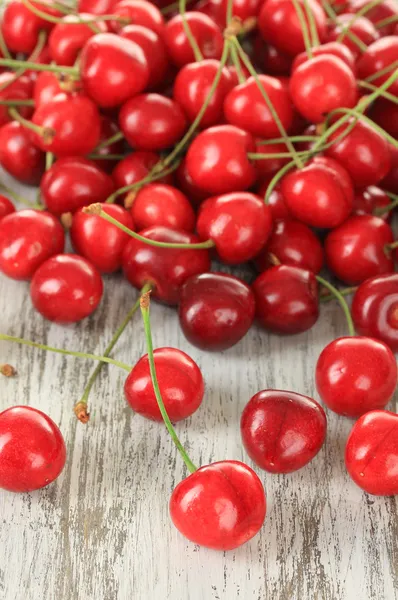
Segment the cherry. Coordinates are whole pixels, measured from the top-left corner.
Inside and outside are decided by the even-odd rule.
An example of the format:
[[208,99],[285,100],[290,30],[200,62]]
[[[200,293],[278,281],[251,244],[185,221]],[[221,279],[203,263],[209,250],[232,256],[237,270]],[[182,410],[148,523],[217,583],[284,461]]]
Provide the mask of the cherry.
[[[222,53],[224,42],[223,36],[220,30],[212,19],[208,16],[199,12],[193,11],[185,13],[185,19],[198,46],[204,58],[220,59]],[[190,43],[184,29],[183,20],[181,15],[176,15],[166,25],[164,37],[169,55],[176,66],[180,68],[187,64],[195,61],[195,56]]]
[[185,195],[176,188],[166,184],[160,183],[153,183],[144,186],[137,194],[134,199],[131,210],[133,220],[139,230],[158,225],[172,228],[184,231],[193,231],[195,227],[195,214],[191,205]]
[[[246,82],[233,88],[225,98],[224,107],[225,116],[228,122],[245,130],[256,136],[269,139],[280,136],[280,131],[271,112],[264,99],[254,77],[250,77]],[[288,91],[276,78],[265,75],[259,75],[258,78],[277,114],[285,130],[289,129],[293,120],[293,110]]]
[[[382,209],[390,205],[391,201],[385,192],[376,186],[371,186],[362,190],[357,190],[355,194],[354,203],[354,214],[374,214],[377,209]],[[382,216],[383,220],[390,221],[392,215],[391,211],[387,211]]]
[[[391,161],[388,143],[382,136],[369,125],[362,121],[357,121],[353,128],[344,138],[330,146],[326,151],[326,154],[343,164],[353,180],[355,186],[361,188],[376,184],[388,174],[390,167]],[[352,125],[351,122],[338,128],[330,137],[331,141],[341,137],[346,128]]]
[[106,15],[112,14],[113,8],[117,2],[117,0],[78,0],[78,9],[79,13],[87,13],[95,15]]
[[41,182],[41,191],[44,202],[50,212],[59,216],[65,213],[74,212],[80,208],[96,202],[104,202],[114,190],[114,185],[112,179],[98,168],[93,162],[81,157],[59,159],[44,175]]
[[0,221],[6,216],[15,212],[15,208],[13,204],[9,199],[2,195],[0,195]]
[[119,106],[130,98],[143,91],[149,80],[149,71],[144,52],[138,44],[130,40],[111,33],[101,33],[90,38],[83,48],[80,58],[80,72],[85,92],[92,98],[97,105],[103,108],[111,108]]
[[371,111],[371,119],[396,139],[398,138],[398,105],[384,98],[378,98],[372,106]]
[[279,51],[278,49],[264,41],[260,34],[255,38],[254,45],[256,52],[255,59],[257,63],[262,69],[265,72],[274,75],[289,75],[292,67],[292,61],[291,57]]
[[[349,67],[352,72],[355,72],[355,55],[348,47],[341,43],[330,41],[331,42],[325,43],[320,46],[312,48],[312,54],[314,58],[325,55],[329,56],[331,55],[340,59]],[[309,58],[307,52],[302,52],[296,56],[292,64],[292,73],[301,65],[309,61]]]
[[397,384],[397,367],[395,357],[387,345],[380,341],[367,337],[341,337],[334,341],[324,348],[317,362],[316,369],[316,384],[318,392],[322,400],[330,409],[339,414],[351,417],[358,417],[371,410],[384,408],[393,395]]
[[[292,219],[293,217],[291,213],[287,207],[285,201],[281,192],[281,187],[279,182],[274,188],[268,200],[268,205],[271,211],[273,221],[289,219]],[[264,198],[269,186],[269,181],[265,180],[260,186],[258,190],[258,194],[260,197]]]
[[209,198],[202,203],[200,207],[197,222],[197,229],[199,237],[204,240],[210,239],[214,242],[217,253],[220,259],[227,264],[237,264],[250,260],[256,256],[265,244],[271,232],[272,226],[271,211],[261,198],[249,192],[235,192]]
[[[89,260],[92,265],[102,273],[110,273],[121,270],[123,250],[130,238],[126,233],[106,221],[97,215],[86,214],[80,209],[74,215],[70,232],[72,244],[76,252]],[[103,204],[102,209],[108,214],[130,229],[134,229],[133,220],[129,212],[120,206],[111,204]]]
[[[262,0],[233,0],[232,5],[232,16],[240,19],[243,23],[247,20],[257,16],[261,8]],[[226,24],[227,10],[228,0],[209,0],[209,13],[212,18],[224,28]]]
[[367,215],[353,215],[341,225],[329,233],[325,242],[325,254],[328,267],[339,279],[349,285],[356,285],[368,278],[373,276],[392,272],[394,268],[394,262],[386,248],[387,245],[393,242],[393,234],[388,224],[378,217]]
[[62,92],[60,81],[55,73],[43,71],[38,74],[34,84],[33,97],[34,102],[36,108],[53,100],[53,98]]
[[[132,185],[139,182],[147,176],[155,165],[160,161],[160,156],[154,152],[144,151],[137,151],[127,156],[117,164],[112,174],[117,189]],[[172,184],[173,180],[171,175],[163,177],[160,181]]]
[[[328,40],[331,42],[337,41],[342,33],[347,29],[358,38],[366,45],[370,45],[379,38],[379,33],[371,21],[363,16],[355,16],[355,21],[353,21],[353,14],[341,14],[336,16],[334,23],[330,27],[328,35]],[[361,52],[357,44],[345,33],[344,33],[340,44],[350,49],[355,58],[360,56]],[[348,24],[351,25],[347,28]]]
[[354,425],[348,438],[345,451],[345,462],[348,473],[355,483],[367,493],[382,496],[398,495],[398,479],[396,467],[398,457],[397,414],[382,410],[373,410],[362,416]]
[[[357,62],[357,71],[359,79],[365,79],[388,67],[398,60],[398,35],[381,38],[370,45],[366,51],[361,56]],[[372,84],[378,87],[384,83],[391,76],[392,70],[382,75],[378,76],[376,79],[372,79]],[[398,79],[387,89],[392,95],[398,95]]]
[[200,468],[180,483],[173,491],[170,502],[170,515],[175,526],[184,536],[193,542],[212,549],[221,550],[231,550],[245,543],[255,536],[263,524],[266,513],[266,502],[264,490],[260,480],[253,470],[243,463],[236,461],[221,461]]
[[352,108],[356,105],[358,98],[358,91],[355,77],[350,67],[338,57],[330,55],[320,55],[303,63],[294,69],[290,81],[290,94],[293,102],[300,114],[313,123],[320,123],[324,121],[328,113],[337,108],[345,107]]
[[[133,286],[140,289],[147,283],[154,284],[153,297],[167,304],[174,305],[178,304],[181,287],[190,276],[209,271],[210,267],[209,251],[202,249],[185,249],[163,248],[150,246],[136,239],[132,238],[127,244],[124,250],[122,260],[123,270],[126,277]],[[174,243],[198,243],[198,238],[193,234],[159,226],[155,226],[139,232],[143,236],[153,240]]]
[[[19,0],[12,0],[6,4],[2,17],[1,30],[5,44],[11,52],[18,53],[31,54],[37,44],[40,31],[50,31],[54,26],[54,24],[38,16],[33,12]],[[60,17],[60,13],[48,2],[39,5],[32,1],[34,7],[51,16]]]
[[73,254],[60,254],[50,258],[37,269],[32,278],[30,292],[33,305],[44,318],[59,323],[75,323],[92,314],[100,303],[103,291],[103,283],[100,275],[90,262],[84,258]]
[[[164,81],[169,68],[169,62],[165,44],[162,37],[158,33],[140,25],[130,25],[123,28],[119,35],[132,41],[140,46],[145,56],[149,71],[149,78],[147,86],[150,88],[155,88]],[[138,2],[142,4],[141,0]]]
[[[184,66],[179,72],[175,80],[173,92],[173,96],[176,102],[182,107],[190,122],[194,121],[208,96],[214,80],[219,69],[220,65],[219,61],[212,59],[208,59],[200,62],[191,63]],[[218,124],[223,119],[223,104],[226,96],[233,86],[233,78],[228,68],[224,67],[221,72],[221,77],[209,104],[200,122],[200,126],[203,128]]]
[[186,118],[178,103],[160,94],[151,93],[136,96],[125,103],[122,107],[119,114],[119,125],[129,144],[138,150],[162,150],[172,146],[181,138],[186,128]]
[[187,170],[186,160],[185,157],[182,160],[175,173],[176,177],[176,182],[178,187],[188,198],[193,206],[196,207],[200,205],[202,201],[208,197],[208,194],[202,190],[201,190],[193,183],[192,179]]
[[325,440],[327,423],[324,410],[314,399],[294,392],[268,389],[255,394],[247,404],[242,414],[240,426],[243,444],[250,458],[261,468],[272,473],[290,473],[303,467],[311,461],[320,450]]
[[[163,16],[159,9],[153,4],[144,0],[119,0],[114,6],[111,13],[117,17],[126,19],[131,24],[142,26],[147,28],[153,31],[162,37],[164,35],[165,25]],[[111,22],[112,29],[116,32],[120,32],[124,28],[124,24],[119,19]]]
[[393,193],[398,194],[398,148],[396,148],[391,144],[389,145],[391,164],[391,168],[387,174],[380,183],[383,189],[385,189]]
[[52,419],[37,409],[27,406],[15,406],[0,412],[0,488],[14,492],[27,492],[43,488],[54,481],[60,474],[64,468],[66,457],[66,451],[64,439],[58,427]]
[[[266,41],[271,44],[280,51],[290,56],[294,56],[305,50],[305,47],[302,29],[294,4],[291,0],[266,0],[262,6],[259,16],[258,24],[261,34]],[[320,4],[315,0],[308,0],[309,9],[312,13],[315,20],[317,32],[321,42],[325,41],[327,33],[327,23],[326,16]],[[303,0],[298,0],[305,18],[308,28],[308,21]]]
[[[20,76],[19,78],[15,79],[15,74],[10,72],[0,73],[0,100],[29,100],[32,95],[32,81],[25,75]],[[13,119],[9,114],[9,107],[4,105],[0,105],[0,127]],[[17,108],[21,116],[27,118],[31,117],[32,112],[32,108],[28,106],[22,106]],[[1,89],[4,85],[8,86],[3,89]]]
[[101,147],[101,144],[108,141],[112,137],[119,133],[119,129],[117,123],[110,117],[102,115],[100,119],[100,134],[98,147],[95,150],[95,154],[104,158],[98,158],[93,161],[99,169],[106,171],[107,173],[112,172],[118,162],[111,158],[107,161],[106,157],[110,155],[118,155],[124,152],[124,143],[123,139],[114,142]]
[[256,315],[261,325],[267,329],[280,334],[293,334],[300,333],[309,329],[314,325],[319,316],[318,297],[318,289],[314,274],[309,271],[288,265],[278,265],[270,268],[259,275],[252,286],[256,301]]
[[[283,143],[262,144],[260,140],[257,140],[254,152],[266,155],[264,159],[260,159],[256,160],[256,168],[260,182],[264,179],[268,182],[271,177],[290,161],[288,154],[288,150],[285,144]],[[278,158],[269,157],[270,154],[286,154],[286,156]],[[263,193],[258,195],[264,195]]]
[[[378,3],[366,13],[366,17],[376,26],[383,20],[397,15],[398,11],[395,0],[384,0]],[[349,7],[349,12],[354,14],[369,4],[369,0],[350,0]],[[394,32],[395,24],[393,22],[380,28],[377,26],[380,35],[384,36],[392,34]]]
[[275,225],[272,233],[265,247],[255,259],[256,266],[259,271],[263,271],[273,264],[273,256],[281,263],[305,269],[317,274],[322,269],[324,258],[322,245],[318,238],[309,227],[299,221],[291,220],[279,220]]
[[181,290],[179,306],[179,319],[182,330],[186,338],[194,345],[204,350],[216,351],[228,349],[240,341],[247,332],[253,323],[255,308],[254,296],[249,286],[234,276],[222,273],[205,273],[190,277],[185,283]]
[[43,152],[36,147],[32,142],[30,132],[15,120],[0,127],[0,163],[3,168],[16,179],[21,182],[26,184],[35,185],[39,184],[44,171],[45,159]]
[[194,185],[200,189],[210,194],[222,194],[247,189],[253,184],[256,178],[256,168],[248,161],[247,152],[254,152],[254,141],[251,135],[245,131],[231,125],[220,125],[209,128],[202,132],[194,139],[189,148],[186,157],[186,169]]
[[[157,377],[161,393],[168,416],[172,422],[180,421],[190,416],[198,409],[202,402],[204,393],[204,384],[202,374],[197,364],[186,353],[174,348],[167,347],[155,349],[154,356]],[[162,421],[162,416],[158,406],[150,374],[148,355],[144,355],[132,369],[125,382],[124,391],[127,401],[134,411],[151,420]]]
[[[95,33],[88,25],[81,22],[81,20],[90,20],[90,14],[68,14],[54,27],[50,34],[48,42],[52,60],[59,65],[68,66],[73,66],[85,44]],[[104,34],[107,30],[106,24],[99,21],[95,26]]]
[[64,231],[58,220],[51,214],[43,211],[26,209],[11,214],[3,218],[0,223],[0,270],[6,275],[14,279],[30,279],[41,264],[55,254],[63,252],[65,241]]

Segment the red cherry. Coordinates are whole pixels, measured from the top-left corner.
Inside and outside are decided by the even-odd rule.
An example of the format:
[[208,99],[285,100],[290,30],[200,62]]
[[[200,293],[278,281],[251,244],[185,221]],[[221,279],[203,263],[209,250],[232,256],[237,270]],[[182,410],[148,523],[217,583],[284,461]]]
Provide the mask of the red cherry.
[[[112,174],[117,189],[131,185],[140,181],[146,177],[154,166],[160,161],[160,156],[154,152],[142,151],[137,151],[127,156],[117,164]],[[172,183],[172,176],[170,175],[158,180],[166,183]]]
[[[272,177],[275,174],[285,165],[291,160],[287,155],[286,157],[276,158],[268,158],[260,159],[255,161],[256,168],[258,175],[260,181],[264,179],[268,182]],[[255,152],[267,155],[272,154],[287,153],[288,149],[284,143],[262,144],[260,140],[257,140],[255,148]],[[263,193],[258,195],[264,195]]]
[[[148,87],[153,88],[162,83],[165,78],[169,68],[169,62],[165,44],[162,37],[158,33],[140,25],[130,25],[123,28],[120,33],[120,37],[128,39],[140,46],[145,56],[149,71]],[[142,0],[138,0],[137,4],[143,4]]]
[[[359,78],[365,80],[369,77],[398,61],[398,35],[381,38],[370,45],[366,51],[361,56],[357,62],[357,72]],[[391,75],[393,71],[391,71],[372,80],[372,84],[378,87],[384,83]],[[398,95],[398,78],[388,89],[390,93],[396,96]]]
[[[166,347],[155,349],[154,354],[156,372],[160,390],[168,416],[172,422],[180,421],[192,415],[200,407],[204,393],[204,384],[202,374],[197,364],[186,354],[178,349]],[[127,401],[134,411],[151,420],[162,421],[162,416],[155,396],[150,373],[148,355],[144,355],[132,369],[125,382],[124,391]]]
[[16,179],[21,182],[32,185],[39,185],[45,166],[45,158],[43,152],[36,147],[32,142],[30,132],[17,121],[13,121],[0,128],[0,163],[2,167]]
[[118,0],[78,0],[78,9],[79,13],[89,13],[95,15],[107,15],[112,14],[113,8],[117,1]]
[[255,308],[254,296],[249,286],[242,281],[232,275],[220,273],[206,273],[188,278],[181,291],[179,306],[179,318],[182,331],[190,343],[204,350],[225,350],[236,344],[247,332],[253,323]]
[[33,97],[35,104],[36,108],[43,104],[46,104],[52,101],[54,97],[61,93],[62,93],[60,82],[57,76],[53,72],[39,72],[34,84]]
[[[73,66],[85,44],[95,33],[89,26],[80,21],[93,19],[90,14],[68,14],[63,18],[61,22],[55,25],[49,37],[48,43],[52,59],[59,65],[68,66]],[[98,21],[95,26],[103,33],[108,30],[104,22]]]
[[143,91],[149,80],[149,71],[144,52],[138,44],[130,40],[111,33],[103,33],[94,36],[88,40],[80,56],[80,67],[81,77],[85,92],[92,98],[97,105],[103,108],[111,108],[119,106],[130,98]]
[[[1,30],[5,44],[11,52],[18,53],[31,54],[37,44],[40,30],[49,31],[54,27],[53,23],[39,17],[35,14],[19,0],[12,0],[6,4],[2,17]],[[62,15],[52,7],[51,2],[47,2],[41,5],[31,2],[34,7],[51,16],[59,17]]]
[[398,138],[398,105],[384,98],[378,98],[371,107],[371,119],[396,139]]
[[[354,199],[354,214],[368,214],[373,215],[376,209],[382,209],[390,204],[391,200],[383,190],[375,186],[371,186],[362,190],[357,190]],[[390,210],[382,215],[383,220],[390,221],[392,215]]]
[[294,334],[303,332],[311,328],[317,320],[319,315],[318,298],[318,290],[315,276],[310,271],[287,265],[279,265],[266,270],[257,277],[252,286],[256,301],[256,314],[261,325],[267,329],[279,334]]
[[45,318],[58,323],[72,323],[77,322],[90,315],[94,312],[101,300],[103,291],[103,285],[101,277],[97,270],[85,258],[72,254],[55,255],[42,264],[36,271],[32,278],[30,290],[32,302],[37,311]]
[[[195,11],[190,11],[185,14],[185,18],[191,31],[193,37],[196,41],[204,58],[209,58],[220,59],[222,52],[224,43],[223,36],[220,30],[212,19],[206,15]],[[164,38],[166,43],[168,52],[173,62],[180,68],[187,64],[195,61],[195,57],[189,41],[186,35],[181,15],[176,15],[166,25]]]
[[230,550],[240,546],[248,541],[257,534],[264,521],[266,513],[266,501],[264,489],[260,480],[253,470],[243,463],[236,461],[221,461],[202,467],[178,484],[174,490],[170,502],[170,514],[175,527],[187,538],[196,544],[218,550]]
[[131,210],[133,220],[139,230],[156,225],[165,226],[184,231],[193,231],[195,227],[195,214],[191,205],[185,195],[176,188],[166,184],[158,183],[153,183],[144,186],[137,194],[134,199]]
[[11,214],[3,218],[0,223],[0,270],[6,275],[14,279],[30,279],[41,264],[55,254],[63,252],[65,241],[64,231],[58,220],[52,214],[42,211],[26,209]]
[[219,126],[211,127],[202,132],[194,139],[189,148],[186,157],[186,167],[194,185],[200,189],[211,194],[222,194],[249,188],[254,182],[256,178],[256,168],[248,161],[247,152],[254,152],[254,141],[250,134],[243,130],[230,125],[221,125]]
[[[268,200],[268,205],[271,211],[273,221],[289,219],[292,219],[293,217],[286,205],[285,201],[281,192],[280,185],[279,182],[274,188]],[[259,187],[257,195],[264,199],[266,193],[269,186],[269,181],[264,181]]]
[[358,417],[371,410],[384,408],[393,395],[397,384],[397,367],[395,357],[387,345],[380,341],[367,337],[343,337],[335,340],[324,348],[317,362],[316,369],[316,384],[318,392],[322,400],[330,409],[339,414],[351,417]]
[[380,183],[381,187],[393,193],[398,194],[398,148],[396,148],[391,144],[389,144],[390,157],[391,161],[391,166],[389,171]]
[[[379,38],[379,33],[371,21],[367,18],[363,16],[355,16],[355,21],[353,22],[353,14],[341,14],[336,16],[334,23],[332,23],[329,30],[328,39],[331,42],[337,41],[340,36],[346,29],[357,37],[366,45],[370,45]],[[340,45],[343,45],[351,50],[355,58],[360,56],[361,52],[356,43],[344,32]],[[351,25],[347,27],[349,23]]]
[[0,488],[14,492],[27,492],[43,488],[54,481],[60,474],[64,468],[66,457],[65,443],[60,430],[53,420],[37,409],[27,406],[15,406],[0,412]]
[[[391,35],[394,31],[395,25],[394,21],[388,24],[380,28],[379,29],[378,24],[385,19],[396,16],[398,15],[398,9],[395,0],[383,0],[382,2],[378,3],[366,13],[366,17],[375,25],[382,36]],[[369,4],[369,0],[350,0],[349,5],[349,12],[355,14]]]
[[[243,22],[257,16],[261,8],[262,0],[233,0],[232,5],[232,16],[239,18]],[[226,24],[227,10],[228,0],[209,0],[209,15],[224,28]]]
[[265,244],[271,232],[272,226],[271,212],[268,206],[264,204],[263,200],[254,194],[246,192],[237,192],[209,198],[201,204],[197,221],[197,231],[202,240],[213,240],[218,255],[222,261],[228,264],[237,264],[250,260],[256,256]]
[[[264,99],[254,78],[250,77],[246,82],[232,89],[225,98],[224,107],[225,116],[228,122],[241,128],[259,137],[270,139],[280,135],[280,131]],[[290,128],[293,120],[293,110],[288,91],[276,78],[265,75],[259,75],[258,77],[276,112],[282,124],[286,130]]]
[[[294,4],[291,0],[266,0],[263,5],[259,17],[258,24],[261,34],[266,41],[274,46],[280,51],[290,56],[294,56],[305,50],[304,40],[301,25]],[[326,16],[320,4],[315,0],[309,0],[308,5],[314,17],[319,38],[321,42],[325,41],[327,33],[327,23]],[[300,5],[308,26],[308,21],[303,0],[299,0]]]
[[[7,71],[7,72],[0,73],[0,100],[27,100],[31,98],[32,94],[32,81],[25,75],[20,76],[19,78],[15,79],[15,74]],[[0,105],[0,127],[12,120],[12,118],[9,114],[9,107],[4,105]],[[23,117],[28,118],[32,115],[32,111],[31,107],[21,106],[23,107],[19,107],[19,112]],[[8,85],[3,90],[1,89],[3,85]]]
[[373,410],[362,416],[354,425],[348,438],[345,451],[345,462],[348,473],[355,483],[367,493],[382,496],[392,496],[398,494],[398,477],[396,467],[398,459],[398,437],[397,433],[398,415],[389,411],[379,410]]
[[[114,225],[109,223],[99,216],[86,214],[80,209],[74,215],[70,232],[72,244],[76,252],[89,260],[94,267],[103,273],[111,273],[121,269],[122,261],[122,256],[124,248],[130,239],[129,235],[125,233]],[[103,204],[102,209],[108,214],[130,229],[134,229],[133,221],[129,212],[120,206],[111,204]]]
[[[154,247],[132,238],[125,247],[122,259],[124,273],[129,282],[136,288],[141,289],[147,283],[152,283],[155,287],[152,293],[153,297],[167,304],[174,305],[178,304],[181,287],[190,276],[209,271],[211,266],[208,250],[188,249],[178,249]],[[192,234],[164,227],[155,226],[139,232],[142,236],[159,241],[173,243],[198,243],[198,238]]]
[[315,123],[322,123],[330,112],[337,108],[345,107],[352,108],[356,105],[358,98],[358,91],[355,77],[351,69],[341,59],[331,55],[320,55],[303,63],[294,69],[290,81],[290,94],[296,108],[305,118]]
[[[312,54],[314,58],[325,55],[329,56],[331,55],[340,59],[349,67],[352,72],[355,72],[355,56],[349,48],[342,43],[332,41],[325,43],[320,46],[312,48]],[[293,72],[301,65],[309,61],[307,52],[302,52],[296,56],[293,62],[291,71]]]
[[9,199],[2,195],[0,195],[0,221],[6,216],[15,212],[15,208],[11,201]]
[[172,146],[181,138],[186,128],[186,118],[180,106],[173,100],[159,94],[151,93],[136,96],[125,103],[122,107],[119,114],[119,121],[120,127],[129,144],[138,150],[162,150]]
[[[98,168],[107,172],[112,172],[118,162],[112,159],[106,160],[105,157],[114,154],[118,155],[124,152],[124,140],[120,140],[108,145],[101,147],[94,152],[104,158],[93,160]],[[109,117],[102,115],[100,119],[100,125],[101,127],[99,140],[98,144],[100,145],[112,137],[119,132],[119,129],[117,123]]]
[[272,473],[289,473],[300,469],[310,462],[318,453],[325,441],[327,422],[324,410],[314,399],[294,392],[277,390],[265,390],[259,392],[252,397],[243,411],[240,425],[243,444],[250,458],[261,468]]
[[202,190],[201,190],[193,183],[192,179],[187,170],[186,159],[184,157],[177,169],[175,173],[176,177],[177,186],[188,198],[193,206],[196,207],[200,205],[202,201],[208,197],[208,194]]
[[[126,19],[131,24],[142,26],[152,30],[160,36],[164,36],[165,24],[163,16],[159,9],[150,2],[143,0],[121,0],[114,5],[111,13],[117,17]],[[123,30],[125,24],[116,20],[111,22],[112,29],[116,32]]]
[[98,202],[104,202],[114,190],[114,185],[112,179],[98,168],[93,162],[81,157],[59,159],[44,175],[41,182],[41,191],[44,202],[50,212],[59,216],[65,213],[77,211],[81,207]]
[[368,215],[354,215],[337,228],[329,233],[325,242],[325,254],[328,267],[339,279],[349,285],[356,285],[370,277],[394,271],[394,262],[386,248],[387,245],[393,242],[393,234],[391,228],[380,218]]

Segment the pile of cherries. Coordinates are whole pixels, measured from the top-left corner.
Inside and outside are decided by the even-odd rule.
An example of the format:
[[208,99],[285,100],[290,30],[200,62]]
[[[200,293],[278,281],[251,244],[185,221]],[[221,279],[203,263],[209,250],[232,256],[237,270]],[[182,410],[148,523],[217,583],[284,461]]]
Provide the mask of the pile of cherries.
[[[30,204],[0,182],[0,271],[12,279],[29,280],[32,303],[44,318],[60,323],[74,323],[91,315],[101,303],[104,274],[119,272],[141,293],[101,357],[65,350],[1,334],[0,339],[99,361],[74,411],[82,422],[88,422],[88,396],[102,365],[109,362],[127,370],[124,392],[131,409],[149,419],[164,421],[191,474],[176,487],[170,501],[171,519],[188,539],[208,547],[227,551],[251,539],[261,527],[266,513],[266,497],[259,476],[246,464],[228,460],[196,468],[179,441],[171,423],[191,416],[203,402],[204,382],[199,366],[186,354],[172,347],[153,350],[148,298],[177,307],[182,330],[189,342],[205,351],[226,350],[240,341],[254,323],[277,335],[294,334],[309,330],[318,320],[320,302],[337,299],[347,317],[348,335],[328,343],[316,363],[315,374],[318,395],[329,410],[356,419],[347,442],[345,460],[349,475],[365,492],[382,495],[398,494],[398,415],[385,410],[397,387],[398,315],[398,275],[393,271],[397,245],[390,224],[398,198],[398,4],[393,0],[195,0],[189,4],[141,0],[78,0],[76,7],[58,0],[11,0],[4,9],[0,29],[0,166],[20,182],[39,187],[36,204]],[[325,441],[327,423],[324,408],[313,399],[292,391],[262,390],[249,400],[241,419],[242,440],[248,455],[258,467],[274,474],[299,470],[315,457]],[[0,413],[0,488],[22,492],[38,489],[58,478],[66,461],[65,443],[52,419],[32,407],[17,406]],[[137,309],[141,309],[148,351],[133,368],[109,357]],[[211,271],[212,257],[229,266],[251,263],[255,275],[250,285],[231,274]],[[340,282],[338,289],[319,273],[325,268]],[[68,232],[75,254],[63,253]],[[11,199],[29,205],[17,213]],[[343,297],[354,292],[351,311]],[[11,365],[1,366],[3,375],[13,374]]]

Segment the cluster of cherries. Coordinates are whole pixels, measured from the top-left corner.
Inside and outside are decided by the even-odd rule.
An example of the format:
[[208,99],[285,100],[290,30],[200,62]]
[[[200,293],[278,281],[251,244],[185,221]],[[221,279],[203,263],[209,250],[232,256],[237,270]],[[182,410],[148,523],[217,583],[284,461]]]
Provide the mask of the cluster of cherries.
[[[346,467],[353,480],[366,492],[383,495],[398,494],[398,416],[385,410],[397,387],[398,315],[398,274],[394,273],[395,242],[390,223],[398,198],[398,6],[395,0],[197,0],[187,6],[143,0],[78,0],[76,9],[57,0],[11,0],[4,9],[0,29],[0,165],[18,181],[39,187],[37,203],[17,212],[8,197],[27,203],[0,183],[5,195],[0,198],[0,271],[12,279],[29,280],[32,304],[47,320],[71,324],[87,317],[99,306],[103,291],[102,275],[120,271],[141,294],[101,356],[53,348],[2,334],[1,339],[99,361],[74,412],[82,422],[88,422],[88,397],[102,364],[112,363],[128,371],[124,392],[131,409],[149,419],[164,421],[191,474],[174,489],[169,508],[174,525],[190,540],[213,549],[233,549],[255,536],[265,519],[266,499],[261,480],[251,468],[238,461],[223,461],[196,469],[182,446],[171,424],[192,415],[202,403],[205,387],[199,366],[187,355],[174,347],[153,350],[149,316],[149,297],[177,308],[182,331],[190,343],[206,351],[226,350],[241,340],[256,319],[263,328],[277,334],[297,334],[317,323],[320,302],[336,297],[345,311],[349,333],[326,346],[316,364],[316,386],[323,403],[334,412],[357,419],[346,445]],[[291,391],[262,390],[250,399],[241,417],[243,447],[256,465],[270,473],[288,473],[301,468],[314,458],[325,441],[327,423],[324,409],[313,399]],[[17,406],[0,413],[0,488],[21,492],[42,488],[61,474],[66,458],[64,439],[54,421],[34,408]],[[141,308],[148,351],[133,368],[109,357],[137,308]],[[258,273],[251,285],[230,274],[210,271],[212,255],[226,265],[253,264]],[[319,274],[324,267],[348,288],[338,289]],[[75,254],[65,254],[65,232],[69,232]],[[355,291],[351,312],[343,296]],[[2,374],[12,374],[10,365],[1,366]]]

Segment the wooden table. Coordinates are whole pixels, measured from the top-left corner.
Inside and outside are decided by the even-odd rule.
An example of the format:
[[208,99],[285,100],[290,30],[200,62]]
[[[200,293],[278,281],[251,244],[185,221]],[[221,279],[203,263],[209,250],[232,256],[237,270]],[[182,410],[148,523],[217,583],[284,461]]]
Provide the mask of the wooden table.
[[[0,362],[9,362],[18,368],[17,378],[0,380],[0,409],[26,403],[47,412],[61,427],[69,452],[66,468],[58,480],[47,488],[31,494],[13,494],[0,491],[0,598],[6,600],[289,600],[394,600],[398,589],[397,499],[368,497],[353,484],[344,470],[344,445],[352,423],[329,412],[328,440],[316,459],[301,471],[284,477],[257,471],[264,483],[268,500],[268,515],[259,535],[235,552],[219,553],[190,544],[175,530],[168,516],[168,502],[172,489],[187,473],[164,427],[134,415],[126,405],[123,394],[124,371],[106,366],[91,395],[92,420],[86,427],[77,422],[71,408],[80,395],[94,365],[88,361],[65,357],[0,341]],[[286,337],[271,336],[255,326],[241,343],[225,353],[213,354],[200,352],[183,338],[174,309],[152,304],[152,322],[155,346],[176,346],[189,353],[200,365],[207,385],[203,406],[192,418],[176,427],[195,464],[204,464],[226,458],[248,461],[240,440],[239,421],[243,407],[254,393],[267,387],[292,390],[318,398],[314,387],[314,367],[318,354],[328,341],[345,333],[344,319],[336,304],[323,307],[320,322],[308,334]],[[136,298],[136,291],[118,276],[107,278],[103,303],[91,318],[73,326],[62,327],[45,321],[31,307],[28,284],[0,278],[0,331],[64,348],[100,353]],[[145,351],[142,325],[139,313],[118,346],[116,356],[132,365]]]

